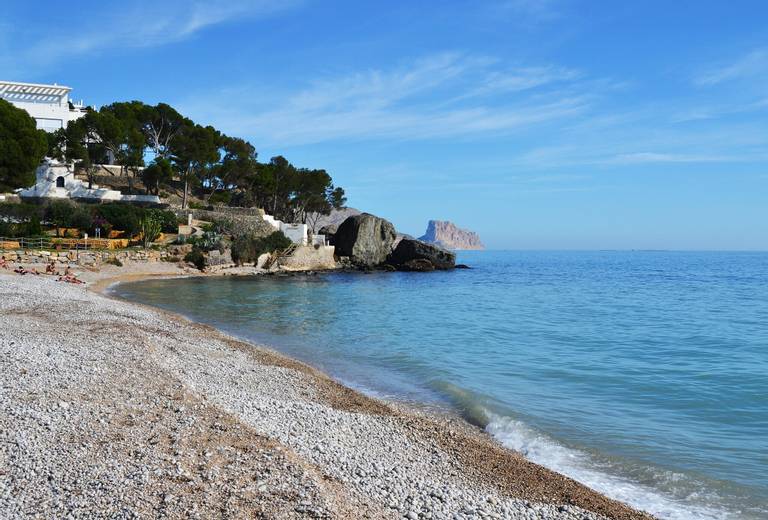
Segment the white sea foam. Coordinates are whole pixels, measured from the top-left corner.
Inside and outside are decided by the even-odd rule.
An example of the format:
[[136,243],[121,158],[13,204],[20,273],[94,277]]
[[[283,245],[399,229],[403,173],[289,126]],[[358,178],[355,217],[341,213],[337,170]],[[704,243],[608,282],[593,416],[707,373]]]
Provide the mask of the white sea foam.
[[[521,453],[529,460],[570,477],[605,495],[666,520],[735,520],[741,516],[715,505],[707,505],[708,500],[702,495],[678,498],[659,490],[605,470],[587,453],[564,446],[553,439],[537,431],[517,420],[489,413],[490,421],[485,429],[507,447]],[[667,475],[669,481],[681,475]]]

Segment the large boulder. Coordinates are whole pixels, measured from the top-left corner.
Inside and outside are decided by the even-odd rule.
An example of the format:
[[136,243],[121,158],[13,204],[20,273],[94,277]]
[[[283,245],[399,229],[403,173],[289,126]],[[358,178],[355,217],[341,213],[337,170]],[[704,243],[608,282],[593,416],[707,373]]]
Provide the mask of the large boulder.
[[365,213],[348,217],[338,228],[333,238],[336,255],[349,257],[354,264],[361,267],[375,267],[384,263],[392,252],[396,234],[394,226],[388,221],[370,214]]
[[[398,244],[390,257],[388,262],[403,270],[414,270],[413,267],[417,264],[413,261],[420,260],[428,261],[433,265],[435,269],[451,269],[455,267],[455,255],[453,252],[446,250],[434,245],[410,238],[403,238]],[[423,266],[423,262],[418,262],[418,264]]]
[[334,237],[338,229],[338,225],[330,224],[320,228],[317,234],[325,236],[327,241],[330,245],[334,245]]

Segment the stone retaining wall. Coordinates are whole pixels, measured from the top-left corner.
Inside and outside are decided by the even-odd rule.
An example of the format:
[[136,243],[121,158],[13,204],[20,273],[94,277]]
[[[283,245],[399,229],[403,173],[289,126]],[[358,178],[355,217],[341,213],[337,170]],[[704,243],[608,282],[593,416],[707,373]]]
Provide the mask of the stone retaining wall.
[[112,259],[116,259],[122,262],[129,261],[140,262],[175,261],[176,257],[181,260],[190,248],[186,246],[180,246],[167,250],[132,250],[115,252],[103,251],[46,251],[26,250],[4,251],[0,253],[9,262],[28,264],[46,264],[51,261],[63,265],[98,266]]
[[279,267],[285,270],[290,271],[324,270],[333,269],[337,267],[334,257],[334,246],[302,246],[297,248],[290,256],[279,259],[277,263]]
[[[230,229],[233,235],[248,234],[253,234],[259,237],[267,236],[274,232],[274,228],[265,221],[258,209],[238,208],[218,208],[214,210],[188,209],[174,209],[177,218],[186,219],[187,215],[191,213],[194,220],[198,220],[210,222],[214,221],[225,222]],[[242,210],[253,211],[250,215],[231,210]]]

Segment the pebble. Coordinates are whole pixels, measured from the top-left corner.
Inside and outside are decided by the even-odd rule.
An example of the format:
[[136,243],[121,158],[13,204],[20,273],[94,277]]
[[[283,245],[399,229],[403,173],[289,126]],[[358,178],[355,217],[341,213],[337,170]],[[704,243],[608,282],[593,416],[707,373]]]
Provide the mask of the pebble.
[[[254,517],[254,505],[268,517],[373,518],[481,518],[601,520],[599,515],[576,508],[529,502],[505,496],[461,471],[454,458],[396,417],[335,408],[321,399],[319,387],[306,373],[283,364],[260,364],[257,357],[216,333],[143,307],[108,299],[77,287],[37,278],[0,275],[0,382],[0,432],[17,444],[0,444],[5,473],[0,473],[0,510],[6,518],[23,518],[34,508],[35,516],[47,518],[138,517]],[[56,409],[67,412],[67,421],[54,421]],[[216,507],[222,503],[229,509],[224,514]]]

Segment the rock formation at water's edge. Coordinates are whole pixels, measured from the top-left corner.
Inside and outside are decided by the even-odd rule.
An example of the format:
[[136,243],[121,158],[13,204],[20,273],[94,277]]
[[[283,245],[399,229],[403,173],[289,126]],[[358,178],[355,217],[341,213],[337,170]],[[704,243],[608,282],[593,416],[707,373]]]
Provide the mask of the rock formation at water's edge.
[[485,249],[477,233],[459,228],[449,221],[430,220],[426,232],[419,240],[448,249],[461,250],[471,250]]

